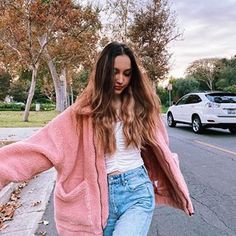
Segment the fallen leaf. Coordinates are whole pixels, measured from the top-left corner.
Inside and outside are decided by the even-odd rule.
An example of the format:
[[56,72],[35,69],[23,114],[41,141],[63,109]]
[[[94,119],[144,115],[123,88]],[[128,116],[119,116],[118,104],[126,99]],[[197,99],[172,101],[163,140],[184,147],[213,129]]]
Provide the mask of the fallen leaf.
[[50,222],[46,220],[42,220],[38,223],[41,224],[48,225],[49,223]]
[[9,201],[3,205],[0,205],[0,231],[9,226],[3,222],[13,220],[14,214],[16,209],[20,207],[22,204],[19,202],[21,190],[26,186],[28,182],[22,182],[11,194]]
[[34,207],[42,203],[40,202],[42,201],[36,201],[32,203],[32,207]]
[[13,220],[13,217],[7,217],[3,218],[4,223],[5,221],[9,221]]
[[27,186],[29,181],[26,181],[22,182],[19,186],[20,189],[25,188],[23,187]]
[[48,225],[49,223],[49,221],[44,220],[43,223],[44,225]]
[[5,217],[4,216],[5,220],[7,218],[9,218],[9,219],[13,217],[15,209],[14,206],[10,205],[6,206],[3,210],[2,213],[4,213]]
[[44,236],[48,233],[45,231],[40,231],[35,234],[37,235]]
[[1,229],[3,225],[3,221],[1,217],[0,219],[0,229]]
[[8,225],[7,224],[3,224],[1,225],[0,226],[0,231],[1,231],[8,227]]

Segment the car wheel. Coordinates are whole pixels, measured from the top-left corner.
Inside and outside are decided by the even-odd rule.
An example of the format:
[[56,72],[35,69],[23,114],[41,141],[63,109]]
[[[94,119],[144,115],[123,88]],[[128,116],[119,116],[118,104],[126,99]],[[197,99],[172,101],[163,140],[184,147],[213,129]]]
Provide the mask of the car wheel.
[[199,116],[195,115],[192,119],[192,129],[194,132],[195,133],[201,133],[203,131],[203,127],[200,119]]
[[176,122],[174,120],[172,113],[168,113],[167,118],[167,123],[169,127],[175,127],[176,126]]
[[229,128],[230,133],[235,134],[236,134],[236,128]]

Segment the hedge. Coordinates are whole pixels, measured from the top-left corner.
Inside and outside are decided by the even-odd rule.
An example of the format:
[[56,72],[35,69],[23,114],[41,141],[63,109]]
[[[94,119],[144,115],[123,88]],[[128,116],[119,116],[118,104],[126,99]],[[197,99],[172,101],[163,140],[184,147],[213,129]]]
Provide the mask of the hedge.
[[[25,109],[25,105],[22,103],[8,103],[0,102],[0,111],[23,111]],[[41,104],[40,105],[40,111],[46,111],[55,110],[56,106],[55,104],[43,103]],[[35,103],[32,103],[30,109],[30,111],[35,111],[36,105]]]

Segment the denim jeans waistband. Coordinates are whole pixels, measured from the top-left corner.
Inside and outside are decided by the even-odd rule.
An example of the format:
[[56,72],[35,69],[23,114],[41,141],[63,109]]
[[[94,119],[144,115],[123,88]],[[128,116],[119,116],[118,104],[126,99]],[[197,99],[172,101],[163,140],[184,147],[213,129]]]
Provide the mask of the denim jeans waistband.
[[108,180],[109,184],[113,183],[122,182],[124,179],[129,178],[130,178],[137,175],[138,173],[143,172],[147,174],[147,171],[144,165],[141,166],[136,168],[116,175],[108,175]]

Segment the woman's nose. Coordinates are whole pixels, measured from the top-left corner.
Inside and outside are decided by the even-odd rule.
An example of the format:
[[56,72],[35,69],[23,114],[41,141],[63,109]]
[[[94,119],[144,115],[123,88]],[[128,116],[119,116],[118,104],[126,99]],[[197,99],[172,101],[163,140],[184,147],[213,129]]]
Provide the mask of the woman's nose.
[[123,75],[124,74],[120,73],[116,75],[116,82],[121,84],[122,82],[123,84]]

